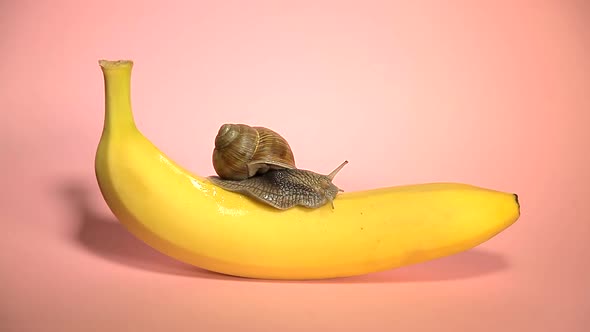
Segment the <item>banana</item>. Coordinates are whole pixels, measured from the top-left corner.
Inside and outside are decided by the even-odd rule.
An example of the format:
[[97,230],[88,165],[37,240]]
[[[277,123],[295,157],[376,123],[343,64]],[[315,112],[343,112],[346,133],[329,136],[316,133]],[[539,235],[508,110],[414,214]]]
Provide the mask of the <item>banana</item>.
[[514,223],[520,217],[520,206],[516,194],[459,183],[430,183],[389,187],[339,194],[334,203],[334,210],[329,204],[317,209],[298,207],[282,211],[236,193],[223,190],[204,177],[192,173],[172,160],[139,131],[136,125],[131,106],[131,72],[134,63],[130,60],[100,60],[99,64],[103,74],[105,91],[105,113],[104,124],[95,159],[95,173],[101,194],[112,212],[128,231],[152,247],[173,258],[204,269],[224,274],[249,278],[280,279],[319,279],[361,275],[426,261],[468,250],[488,240]]

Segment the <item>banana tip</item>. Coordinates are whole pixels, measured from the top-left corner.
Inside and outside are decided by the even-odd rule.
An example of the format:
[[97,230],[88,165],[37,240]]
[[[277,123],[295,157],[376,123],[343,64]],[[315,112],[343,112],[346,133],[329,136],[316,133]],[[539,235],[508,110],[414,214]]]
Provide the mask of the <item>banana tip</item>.
[[520,205],[518,195],[515,193],[513,193],[514,198],[518,208],[520,214]]

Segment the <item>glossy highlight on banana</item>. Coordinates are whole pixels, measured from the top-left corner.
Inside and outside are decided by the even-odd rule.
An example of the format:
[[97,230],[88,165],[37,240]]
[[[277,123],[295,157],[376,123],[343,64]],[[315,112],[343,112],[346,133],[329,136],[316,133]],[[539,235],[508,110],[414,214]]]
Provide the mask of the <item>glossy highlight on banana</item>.
[[316,208],[297,206],[285,210],[277,209],[238,192],[232,192],[214,184],[209,178],[195,174],[178,164],[152,143],[136,126],[131,103],[131,75],[133,64],[131,60],[100,60],[99,64],[103,75],[105,91],[105,111],[104,124],[95,159],[95,174],[102,196],[114,215],[132,234],[157,250],[173,258],[204,269],[237,277],[293,280],[334,278],[366,274],[427,261],[468,250],[490,239],[513,224],[520,217],[520,206],[516,194],[460,183],[430,183],[388,187],[352,192],[339,193],[334,201],[335,209],[329,203]]

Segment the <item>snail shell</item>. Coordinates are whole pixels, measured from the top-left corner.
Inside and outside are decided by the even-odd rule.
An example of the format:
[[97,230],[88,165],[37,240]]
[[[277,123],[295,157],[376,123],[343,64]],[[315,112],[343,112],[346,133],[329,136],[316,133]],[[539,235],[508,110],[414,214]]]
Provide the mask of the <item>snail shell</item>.
[[263,174],[272,169],[282,169],[280,168],[292,169],[296,168],[294,156],[288,143],[284,138],[274,131],[263,127],[254,127],[243,124],[225,124],[221,126],[215,139],[215,147],[213,153],[213,167],[220,178],[231,180],[243,180],[259,174]]
[[331,183],[335,176],[349,161],[345,161],[328,175],[319,174],[308,170],[296,169],[273,169],[261,175],[255,176],[244,180],[236,181],[222,179],[218,177],[210,177],[211,182],[226,190],[240,193],[260,201],[281,210],[285,210],[298,205],[309,208],[318,208],[329,202],[334,209],[333,201],[338,193],[344,191]]

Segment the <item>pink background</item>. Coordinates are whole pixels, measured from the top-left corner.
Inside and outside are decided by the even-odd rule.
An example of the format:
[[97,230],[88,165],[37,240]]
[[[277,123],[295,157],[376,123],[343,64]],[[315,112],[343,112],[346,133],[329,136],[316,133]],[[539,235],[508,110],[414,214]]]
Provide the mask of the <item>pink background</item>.
[[[587,331],[590,320],[590,185],[589,177],[590,7],[582,1],[355,1],[208,1],[177,2],[111,1],[26,1],[3,1],[0,5],[0,110],[0,139],[2,149],[0,207],[0,331],[206,331],[229,330],[254,331],[328,330],[421,331]],[[299,167],[328,172],[346,158],[351,162],[337,177],[336,183],[347,191],[402,184],[438,181],[465,182],[520,194],[523,217],[505,232],[473,250],[444,259],[367,276],[328,281],[280,282],[244,280],[208,273],[168,259],[129,235],[113,218],[100,196],[93,174],[93,160],[103,121],[103,82],[97,59],[133,58],[132,99],[137,122],[145,134],[174,159],[203,176],[213,174],[210,158],[216,130],[225,121],[265,125],[282,133],[292,145]]]

